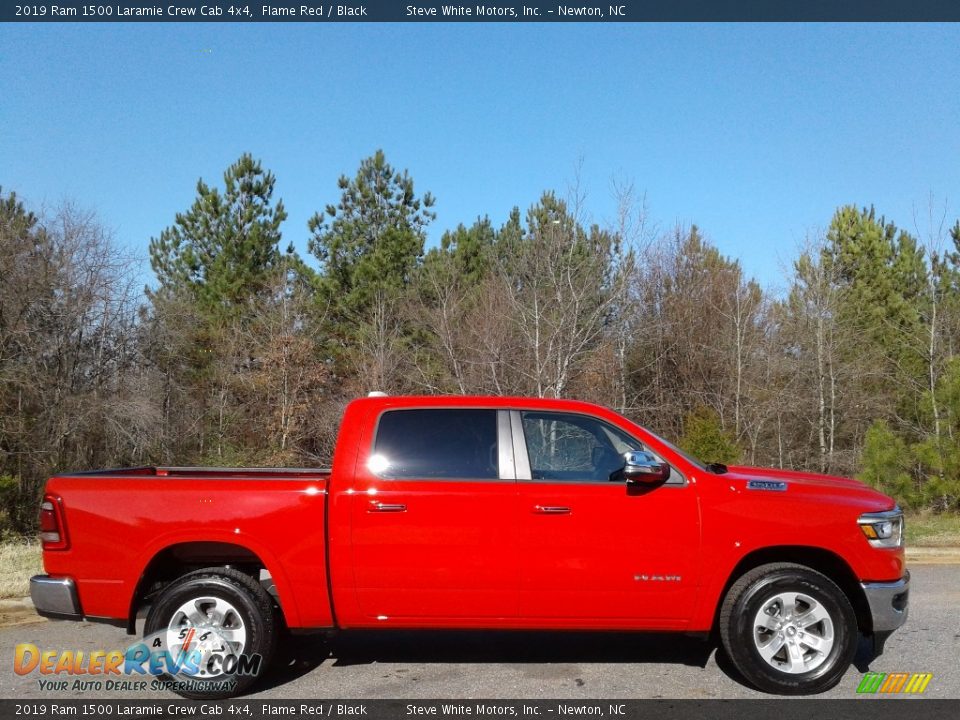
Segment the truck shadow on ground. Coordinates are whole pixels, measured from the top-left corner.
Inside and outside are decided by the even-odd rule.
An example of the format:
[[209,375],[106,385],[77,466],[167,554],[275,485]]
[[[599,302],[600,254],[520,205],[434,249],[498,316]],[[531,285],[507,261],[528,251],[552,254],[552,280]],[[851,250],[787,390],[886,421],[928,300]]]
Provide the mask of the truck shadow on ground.
[[[648,664],[673,663],[705,668],[714,652],[716,665],[729,678],[742,685],[752,687],[736,668],[723,649],[713,639],[666,633],[487,631],[343,631],[331,637],[321,635],[287,635],[278,648],[273,670],[256,685],[254,692],[285,685],[309,673],[324,662],[340,668],[378,663],[545,663],[631,663]],[[866,672],[873,657],[871,642],[861,641],[854,664],[859,672]]]

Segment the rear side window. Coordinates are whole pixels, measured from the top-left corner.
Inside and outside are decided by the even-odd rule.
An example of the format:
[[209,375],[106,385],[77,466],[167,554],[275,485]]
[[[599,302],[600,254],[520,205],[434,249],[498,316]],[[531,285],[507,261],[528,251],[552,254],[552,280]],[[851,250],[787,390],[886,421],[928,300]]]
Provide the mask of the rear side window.
[[377,429],[371,466],[381,477],[397,479],[471,479],[494,480],[499,479],[496,411],[465,409],[412,409],[385,412],[380,418]]

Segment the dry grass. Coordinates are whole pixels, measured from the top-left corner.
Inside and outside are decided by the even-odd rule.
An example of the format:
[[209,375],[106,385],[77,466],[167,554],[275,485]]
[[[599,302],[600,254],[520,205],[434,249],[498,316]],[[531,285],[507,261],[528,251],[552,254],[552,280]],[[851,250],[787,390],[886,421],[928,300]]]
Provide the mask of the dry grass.
[[960,515],[954,514],[935,514],[928,512],[921,511],[909,514],[906,519],[906,543],[908,547],[960,547]]
[[10,541],[0,543],[0,598],[21,598],[29,595],[29,580],[31,576],[42,573],[41,549],[39,542],[21,541]]

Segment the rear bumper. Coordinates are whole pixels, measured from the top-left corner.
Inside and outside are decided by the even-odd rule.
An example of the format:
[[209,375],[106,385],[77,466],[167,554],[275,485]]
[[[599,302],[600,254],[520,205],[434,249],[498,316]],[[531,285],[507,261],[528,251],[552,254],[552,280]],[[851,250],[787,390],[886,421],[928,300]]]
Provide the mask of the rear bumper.
[[45,617],[78,620],[83,618],[74,581],[70,578],[55,578],[45,575],[40,575],[30,578],[30,596],[38,614]]
[[903,578],[894,582],[872,583],[861,583],[869,605],[872,617],[872,628],[874,633],[890,633],[904,624],[908,616],[908,607],[910,574],[907,570]]

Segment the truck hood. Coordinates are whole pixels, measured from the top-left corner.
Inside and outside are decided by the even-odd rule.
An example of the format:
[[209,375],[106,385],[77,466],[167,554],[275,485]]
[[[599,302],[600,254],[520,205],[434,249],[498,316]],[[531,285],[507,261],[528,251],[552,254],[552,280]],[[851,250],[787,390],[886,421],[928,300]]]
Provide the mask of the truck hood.
[[[798,492],[805,495],[840,496],[860,502],[870,511],[879,511],[893,508],[896,504],[895,500],[872,488],[859,480],[815,473],[743,466],[728,466],[728,472],[715,476],[719,479],[743,484],[743,488],[747,490],[782,492],[787,495]],[[768,487],[765,482],[772,483]]]

